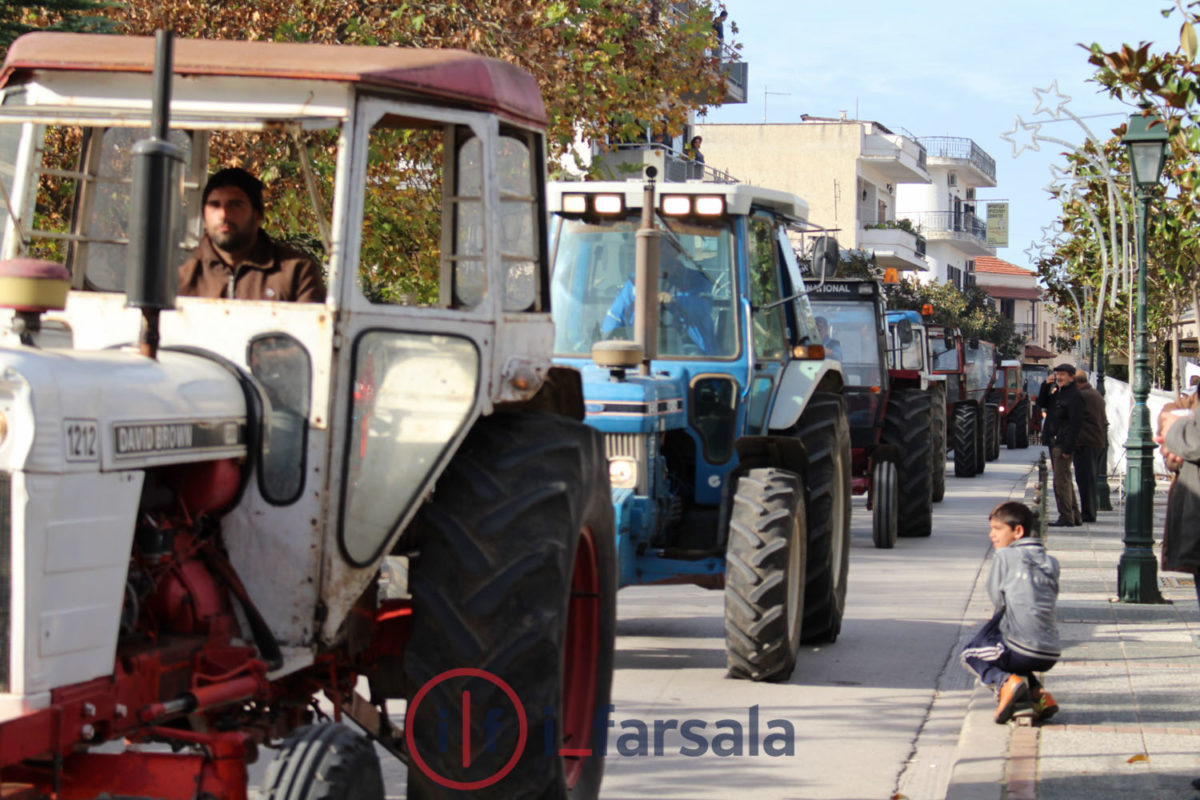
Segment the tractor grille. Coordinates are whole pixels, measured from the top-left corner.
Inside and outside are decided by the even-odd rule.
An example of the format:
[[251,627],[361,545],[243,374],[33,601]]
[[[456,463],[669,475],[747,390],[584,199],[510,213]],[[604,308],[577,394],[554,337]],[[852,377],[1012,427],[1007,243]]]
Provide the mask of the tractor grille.
[[640,434],[605,434],[606,455],[610,459],[617,457],[633,459],[637,466],[637,485],[634,492],[639,495],[648,495],[648,462],[646,450],[647,437]]
[[0,472],[0,692],[8,692],[9,686],[11,612],[12,600],[11,595],[12,555],[11,542],[12,538],[11,519],[11,475],[6,472]]

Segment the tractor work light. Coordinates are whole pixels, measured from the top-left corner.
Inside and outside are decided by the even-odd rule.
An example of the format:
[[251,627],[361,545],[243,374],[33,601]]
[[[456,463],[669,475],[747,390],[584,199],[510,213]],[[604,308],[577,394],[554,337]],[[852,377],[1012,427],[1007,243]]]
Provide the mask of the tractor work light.
[[725,210],[725,205],[724,198],[720,196],[699,196],[695,198],[695,213],[699,216],[720,216],[724,214]]
[[636,461],[632,458],[620,457],[610,458],[609,467],[610,481],[612,488],[631,489],[637,487],[638,470]]
[[587,195],[581,194],[564,194],[562,197],[562,209],[563,213],[574,214],[585,214],[587,211]]
[[691,197],[684,195],[664,195],[661,200],[661,210],[664,215],[671,216],[685,216],[691,213]]
[[922,317],[929,318],[933,317],[933,308],[932,304],[927,303],[922,305],[920,313]]
[[616,194],[598,194],[593,197],[593,205],[595,213],[602,215],[619,215],[623,213],[624,209],[623,196]]

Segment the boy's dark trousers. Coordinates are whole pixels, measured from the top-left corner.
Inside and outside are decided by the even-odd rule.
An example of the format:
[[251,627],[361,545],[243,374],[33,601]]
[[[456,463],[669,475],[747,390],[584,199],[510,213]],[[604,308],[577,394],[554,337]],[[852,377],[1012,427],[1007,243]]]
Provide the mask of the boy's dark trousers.
[[1057,664],[1056,660],[1034,658],[1011,650],[1005,646],[999,626],[1003,611],[998,611],[963,648],[961,658],[964,667],[978,676],[980,681],[995,691],[1012,673],[1029,679],[1031,689],[1040,687],[1040,683],[1034,676],[1033,672],[1045,672]]

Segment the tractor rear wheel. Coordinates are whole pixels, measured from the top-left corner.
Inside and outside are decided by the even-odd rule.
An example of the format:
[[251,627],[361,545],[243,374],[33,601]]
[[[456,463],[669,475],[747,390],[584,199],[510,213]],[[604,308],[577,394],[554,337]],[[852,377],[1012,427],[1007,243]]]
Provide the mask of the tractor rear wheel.
[[933,502],[939,502],[944,499],[946,486],[947,441],[946,391],[944,383],[935,383],[931,388],[931,425],[933,437],[931,449],[932,472],[931,493]]
[[954,409],[953,428],[954,467],[956,477],[973,477],[981,472],[982,453],[979,446],[980,433],[979,429],[980,421],[976,406],[969,402],[956,405]]
[[986,460],[993,461],[999,458],[1000,451],[999,432],[999,412],[997,404],[985,404],[984,417],[985,455]]
[[918,389],[903,389],[892,392],[888,400],[882,435],[882,442],[895,446],[899,459],[897,466],[899,481],[898,535],[906,537],[928,537],[932,532],[932,458],[930,452],[932,443],[930,395]]
[[1023,398],[1016,405],[1012,413],[1012,418],[1014,418],[1017,426],[1016,433],[1016,446],[1019,450],[1029,448],[1030,414],[1028,400]]
[[875,547],[879,549],[890,549],[895,547],[898,533],[898,481],[895,463],[890,461],[876,461],[872,473],[872,504],[873,508],[872,535]]
[[845,602],[851,540],[851,474],[849,429],[843,396],[831,393],[816,393],[809,402],[797,433],[805,445],[809,458],[807,489],[808,540],[802,642],[833,643],[840,632]]
[[730,677],[777,682],[788,680],[793,671],[800,642],[806,575],[807,524],[803,485],[796,474],[775,468],[753,469],[739,478],[733,500],[726,556],[725,591],[725,621],[727,660]]
[[299,728],[286,738],[277,755],[267,767],[262,786],[263,800],[384,800],[384,790],[379,761],[371,741],[339,723],[322,723]]
[[[616,559],[612,509],[604,448],[600,433],[564,416],[538,413],[503,413],[480,419],[438,482],[431,501],[422,507],[409,532],[413,549],[409,586],[413,599],[411,633],[403,660],[410,692],[405,730],[409,757],[408,798],[486,797],[597,798],[605,759],[593,740],[597,717],[609,704],[614,658]],[[446,724],[439,711],[478,709],[467,724]],[[532,731],[557,731],[554,744]]]

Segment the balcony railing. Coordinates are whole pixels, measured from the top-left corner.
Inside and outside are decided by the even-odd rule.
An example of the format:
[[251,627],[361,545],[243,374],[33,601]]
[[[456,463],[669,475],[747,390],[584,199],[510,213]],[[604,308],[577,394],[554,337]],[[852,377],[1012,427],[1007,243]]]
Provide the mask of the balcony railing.
[[959,137],[922,137],[919,141],[927,150],[929,157],[934,158],[956,159],[969,161],[994,182],[996,175],[994,159],[984,151],[972,139]]
[[629,143],[616,145],[610,152],[597,156],[612,173],[609,178],[618,180],[643,174],[644,167],[650,165],[658,166],[661,172],[660,179],[666,182],[684,182],[690,180],[697,180],[716,183],[737,183],[738,179],[728,173],[688,158],[669,146],[656,143]]
[[987,228],[986,223],[970,212],[938,211],[940,212],[913,212],[897,213],[897,217],[904,217],[914,222],[923,233],[963,233],[986,241]]

